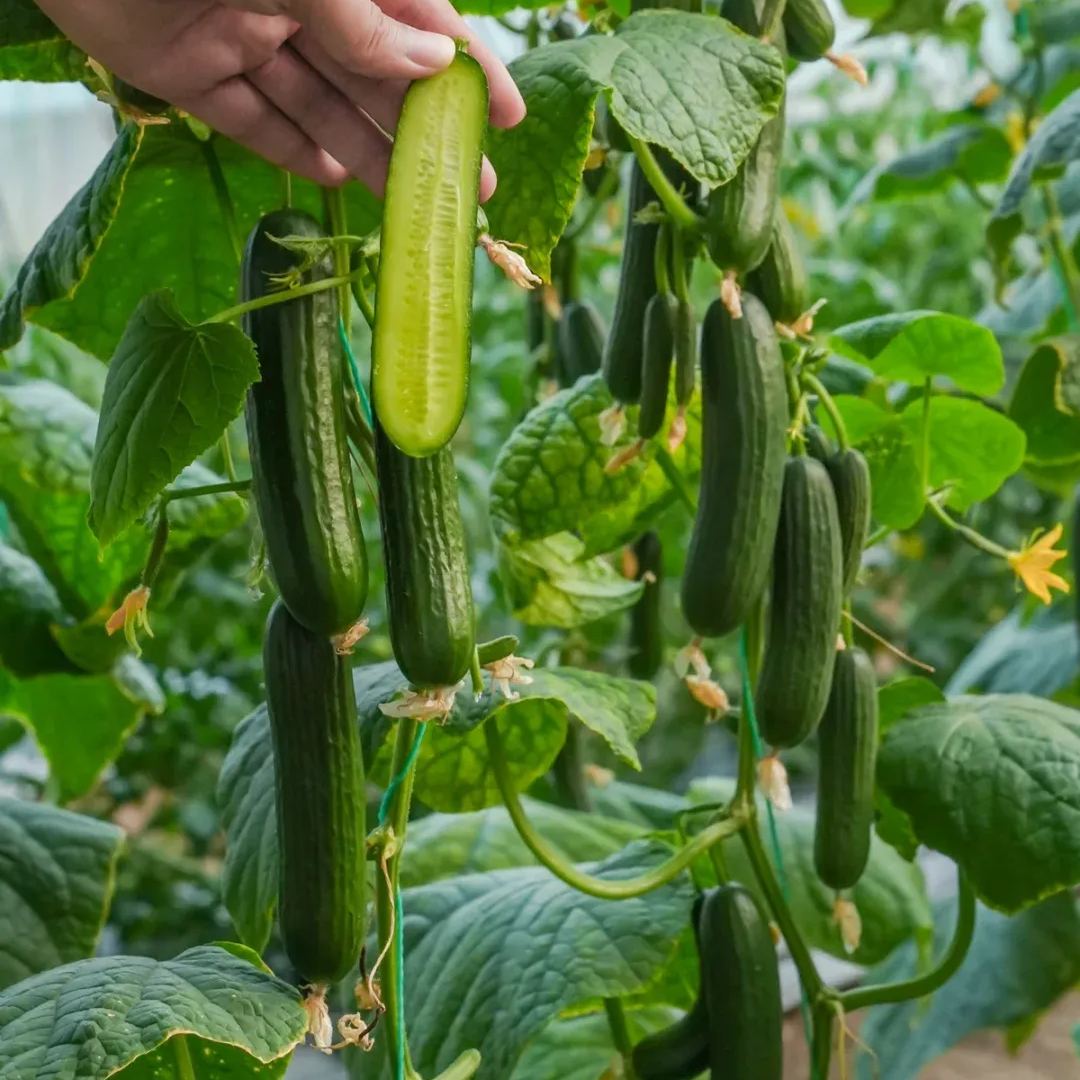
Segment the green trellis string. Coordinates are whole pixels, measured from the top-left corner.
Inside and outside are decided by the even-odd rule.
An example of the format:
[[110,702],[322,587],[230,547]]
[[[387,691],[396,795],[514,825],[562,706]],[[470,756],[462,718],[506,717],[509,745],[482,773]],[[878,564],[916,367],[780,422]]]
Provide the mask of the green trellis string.
[[[755,756],[758,761],[766,756],[757,721],[749,668],[746,630],[744,626],[739,635],[739,660],[742,695],[742,706],[749,723]],[[790,895],[787,877],[784,869],[782,851],[772,802],[766,799],[766,808],[771,848],[782,895],[790,903]],[[809,1045],[812,1041],[812,1027],[808,997],[800,979],[800,1005],[805,1037]]]
[[339,317],[338,324],[338,333],[340,342],[348,362],[353,383],[359,397],[364,416],[369,426],[373,426],[373,415],[369,397],[358,367],[344,323],[343,319]]
[[[394,1065],[394,1080],[405,1080],[405,1041],[406,1037],[404,995],[403,905],[400,887],[395,884],[394,901],[395,909],[393,946],[396,960],[395,985],[397,1005],[395,1020],[396,1050]],[[397,774],[389,782],[380,801],[377,817],[377,823],[380,827],[386,824],[395,793],[415,763],[428,726],[421,723],[405,761]],[[350,361],[353,356],[349,350]]]

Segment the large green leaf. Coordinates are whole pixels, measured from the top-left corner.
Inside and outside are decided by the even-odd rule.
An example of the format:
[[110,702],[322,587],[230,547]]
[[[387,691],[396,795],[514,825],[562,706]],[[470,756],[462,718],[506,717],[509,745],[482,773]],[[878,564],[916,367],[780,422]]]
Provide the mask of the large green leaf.
[[1026,194],[1033,183],[1057,174],[1080,155],[1080,90],[1076,90],[1061,103],[1042,122],[1015,162],[1004,191],[992,216],[987,230],[988,238],[999,259],[1005,256],[1009,246],[1023,228],[1022,205]]
[[4,930],[0,943],[0,989],[55,966],[81,959],[93,953],[108,911],[114,885],[116,864],[124,839],[119,827],[51,806],[5,798],[0,800],[0,908]]
[[1026,434],[1027,463],[1041,466],[1074,466],[1080,473],[1080,338],[1055,338],[1040,343],[1025,362],[1010,402],[1009,415]]
[[193,324],[182,315],[171,292],[161,291],[147,295],[136,308],[112,359],[104,390],[91,474],[90,526],[104,546],[142,514],[155,496],[201,453],[213,445],[242,408],[247,389],[260,373],[252,341],[237,327],[226,324]]
[[87,74],[85,54],[69,42],[32,0],[1,0],[0,5],[0,80],[23,80],[43,82],[79,80]]
[[[225,1078],[281,1074],[283,1068],[264,1072],[255,1066],[283,1061],[304,1036],[308,1021],[298,991],[237,954],[237,947],[204,946],[190,949],[168,962],[124,955],[77,961],[31,977],[0,993],[0,1075],[14,1078],[55,1076],[78,1080],[100,1080],[122,1073],[126,1078],[173,1077]],[[195,1072],[180,1070],[169,1040],[184,1036]],[[244,1068],[242,1054],[253,1059]]]
[[1015,912],[1054,892],[1080,882],[1080,791],[1075,780],[1080,771],[1080,712],[1037,698],[1024,695],[992,695],[984,697],[962,697],[918,710],[888,731],[878,757],[878,781],[895,804],[909,815],[919,840],[956,860],[968,874],[981,900],[1004,912]]
[[913,311],[900,314],[879,316],[845,326],[833,332],[831,343],[836,351],[853,359],[867,363],[879,377],[921,385],[927,377],[946,376],[959,388],[984,396],[994,395],[1004,384],[1004,367],[1000,346],[988,328],[958,316],[928,311]]
[[[916,1080],[925,1065],[975,1031],[987,1028],[1009,1028],[1034,1019],[1080,979],[1080,920],[1074,898],[1062,893],[1010,919],[980,905],[972,947],[958,972],[928,1000],[878,1006],[870,1012],[859,1034],[868,1052],[861,1055],[858,1074],[861,1080]],[[915,975],[919,960],[909,945],[867,976],[869,982],[893,982]],[[955,916],[955,901],[939,907],[936,922],[938,953],[945,948]]]
[[[126,126],[93,178],[60,214],[28,257],[0,307],[0,349],[13,345],[21,334],[24,316],[50,329],[105,361],[112,356],[130,317],[143,296],[155,290],[171,289],[180,310],[193,321],[203,320],[235,302],[238,274],[237,258],[217,202],[206,160],[207,148],[181,123],[138,129]],[[261,215],[282,203],[281,171],[224,138],[212,139],[234,204],[239,229],[245,234]],[[374,198],[357,183],[349,186],[350,232],[363,233],[379,221]],[[294,185],[295,204],[308,210],[319,207],[317,188],[297,180]]]
[[73,670],[73,665],[57,643],[52,630],[70,622],[55,590],[35,560],[0,542],[0,666],[17,676],[24,677]]
[[[536,864],[535,858],[521,839],[504,806],[495,806],[479,811],[460,814],[431,814],[410,825],[401,871],[402,887],[426,884],[449,877]],[[633,839],[641,837],[647,830],[639,826],[608,817],[565,809],[525,797],[522,801],[531,822],[550,844],[571,862],[599,860],[615,853]]]
[[529,265],[546,279],[550,271],[550,253],[566,225],[575,200],[591,138],[597,97],[606,92],[614,118],[633,136],[663,147],[710,188],[729,181],[751,149],[764,122],[777,112],[785,83],[781,56],[770,47],[736,31],[725,20],[669,10],[640,12],[621,23],[613,35],[590,35],[541,47],[514,61],[510,69],[527,103],[528,116],[517,128],[492,133],[489,152],[501,179],[487,210],[493,233],[502,238],[524,244]]
[[47,675],[17,683],[7,703],[6,711],[19,717],[30,730],[48,763],[62,802],[79,797],[91,789],[107,765],[117,757],[129,735],[147,713],[160,713],[164,708],[164,698],[146,668],[132,657],[124,657],[113,672],[101,675]]
[[[687,877],[639,898],[613,902],[588,897],[554,878],[546,869],[528,867],[460,877],[405,891],[406,986],[424,989],[410,998],[409,1044],[418,1071],[434,1076],[463,1050],[475,1045],[483,1056],[477,1080],[502,1080],[511,1075],[523,1048],[550,1020],[577,1003],[639,991],[652,980],[672,955],[676,940],[688,921],[693,894]],[[671,854],[664,845],[636,843],[593,870],[608,879],[634,876]]]
[[[111,602],[120,588],[130,582],[144,564],[152,532],[139,524],[122,533],[104,556],[86,521],[90,503],[90,474],[97,418],[93,410],[59,385],[42,381],[0,385],[0,493],[28,549],[47,575],[68,612],[81,619]],[[178,502],[169,508],[170,521],[177,524],[170,534],[170,557],[182,557],[184,551],[235,528],[246,516],[243,501],[234,495],[219,495]],[[201,466],[190,466],[180,477],[177,486],[197,486],[222,480]]]

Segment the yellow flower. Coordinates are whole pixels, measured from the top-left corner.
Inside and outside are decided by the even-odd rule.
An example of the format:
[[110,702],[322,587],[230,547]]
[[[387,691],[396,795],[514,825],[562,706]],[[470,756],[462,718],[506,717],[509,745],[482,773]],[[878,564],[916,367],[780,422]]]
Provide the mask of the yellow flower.
[[598,417],[601,444],[610,447],[618,443],[624,432],[626,424],[625,412],[622,405],[617,402],[601,412]]
[[845,950],[849,955],[857,951],[861,940],[862,930],[861,918],[855,904],[851,901],[838,896],[834,902],[833,919],[840,931],[841,937]]
[[509,701],[519,700],[520,694],[511,688],[515,685],[530,685],[534,679],[525,672],[533,668],[535,662],[530,658],[509,655],[483,667],[490,674],[493,688],[499,691]]
[[775,753],[759,760],[757,769],[759,786],[778,812],[786,812],[792,809],[792,801],[787,770]]
[[434,720],[442,723],[448,718],[454,707],[456,691],[463,685],[463,682],[456,685],[423,690],[408,690],[391,702],[379,705],[380,712],[391,718],[414,718],[420,721]]
[[149,622],[147,610],[151,594],[150,588],[144,585],[140,585],[128,593],[117,610],[110,616],[105,625],[109,637],[122,628],[127,642],[136,655],[141,655],[136,634],[138,630],[144,631],[148,636],[153,637],[153,633]]
[[311,1035],[314,1048],[325,1054],[330,1054],[333,1040],[333,1027],[325,997],[325,988],[314,986],[303,1000],[303,1006],[307,1014],[308,1024],[307,1034]]
[[723,688],[714,680],[710,678],[692,675],[687,675],[684,681],[687,688],[693,698],[711,712],[719,716],[725,714],[729,707],[729,700]]
[[1054,546],[1062,536],[1063,526],[1059,523],[1049,532],[1031,541],[1019,550],[1008,555],[1008,562],[1028,591],[1047,605],[1051,602],[1051,587],[1066,593],[1070,590],[1068,582],[1060,576],[1052,572],[1051,567],[1068,553],[1064,550],[1054,550]]
[[340,656],[346,656],[351,655],[355,647],[369,632],[369,625],[366,618],[362,618],[355,623],[342,633],[332,639],[336,654]]

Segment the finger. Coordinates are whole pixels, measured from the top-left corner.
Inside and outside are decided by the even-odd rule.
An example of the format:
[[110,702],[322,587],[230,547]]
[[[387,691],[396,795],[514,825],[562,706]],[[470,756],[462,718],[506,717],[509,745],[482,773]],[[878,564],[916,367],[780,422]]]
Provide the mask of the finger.
[[324,185],[338,185],[348,178],[347,170],[324,150],[318,146],[266,99],[253,84],[243,77],[237,77],[221,83],[207,92],[177,102],[178,106],[226,136],[246,146],[273,164]]
[[397,21],[370,0],[297,0],[292,7],[299,21],[319,42],[329,55],[348,71],[374,78],[416,79],[430,75],[449,66],[455,54],[455,44],[449,37]]
[[289,48],[284,48],[265,64],[248,74],[248,78],[272,103],[315,143],[325,150],[354,176],[379,195],[384,190],[391,145],[389,139],[346,97]]
[[525,102],[504,63],[489,49],[469,25],[447,0],[383,0],[383,6],[388,13],[405,22],[458,39],[467,38],[470,53],[484,68],[489,85],[491,123],[500,127],[512,127],[522,120],[526,113]]
[[497,183],[497,179],[495,171],[488,158],[485,156],[482,161],[479,196],[482,203],[487,201],[494,194]]

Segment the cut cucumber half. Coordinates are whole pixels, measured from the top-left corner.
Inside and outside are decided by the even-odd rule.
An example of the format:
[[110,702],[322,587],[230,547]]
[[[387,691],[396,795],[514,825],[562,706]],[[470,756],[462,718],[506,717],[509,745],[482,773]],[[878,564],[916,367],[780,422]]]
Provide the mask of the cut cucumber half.
[[469,380],[471,311],[479,181],[488,108],[487,82],[480,64],[461,51],[448,69],[412,84],[406,95],[392,152],[384,204],[373,351],[373,394],[376,413],[388,438],[404,453],[417,457],[433,455],[450,441],[464,414]]

